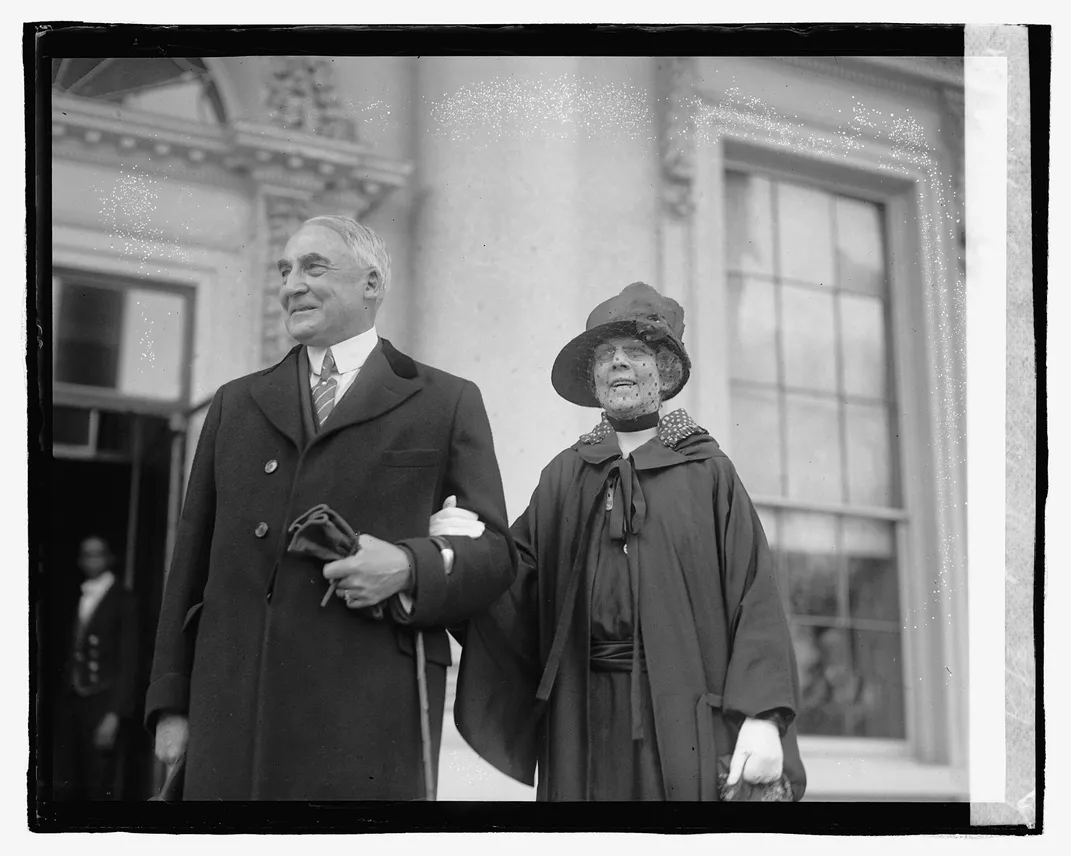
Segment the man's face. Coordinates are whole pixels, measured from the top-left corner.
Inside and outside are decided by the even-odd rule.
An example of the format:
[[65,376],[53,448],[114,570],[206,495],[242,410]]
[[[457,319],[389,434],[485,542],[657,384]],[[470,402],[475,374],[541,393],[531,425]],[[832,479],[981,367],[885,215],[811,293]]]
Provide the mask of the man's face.
[[302,344],[317,347],[328,347],[370,329],[373,323],[377,306],[376,293],[379,284],[374,271],[360,265],[341,236],[330,229],[315,224],[303,227],[290,239],[278,264],[281,277],[280,301],[285,313],[285,325],[291,336]]
[[79,566],[87,578],[95,578],[111,568],[112,557],[108,545],[98,538],[88,538],[80,545],[79,560]]
[[629,419],[657,411],[661,401],[661,386],[655,354],[646,344],[632,337],[615,337],[597,346],[594,352],[594,376],[596,397],[608,415],[620,419]]

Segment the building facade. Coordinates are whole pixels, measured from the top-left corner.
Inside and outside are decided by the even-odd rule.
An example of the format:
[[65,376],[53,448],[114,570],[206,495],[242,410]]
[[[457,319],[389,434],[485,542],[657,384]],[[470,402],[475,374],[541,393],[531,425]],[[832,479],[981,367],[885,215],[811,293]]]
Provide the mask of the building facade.
[[[193,57],[54,62],[52,114],[52,284],[55,489],[92,484],[109,499],[88,509],[72,498],[53,515],[81,515],[121,544],[127,581],[142,600],[148,646],[189,460],[207,401],[222,382],[276,362],[291,345],[282,326],[274,261],[290,233],[307,217],[335,211],[357,217],[383,235],[393,254],[394,284],[377,323],[380,332],[413,357],[471,379],[481,387],[493,429],[511,518],[521,513],[544,465],[598,418],[557,398],[548,381],[553,358],[598,302],[639,279],[682,302],[693,377],[677,401],[714,435],[738,465],[776,554],[795,635],[804,699],[800,728],[812,799],[966,799],[968,746],[963,321],[963,63],[929,58]],[[442,798],[532,798],[474,758],[454,734],[444,739]],[[64,566],[67,546],[56,523],[51,566]]]

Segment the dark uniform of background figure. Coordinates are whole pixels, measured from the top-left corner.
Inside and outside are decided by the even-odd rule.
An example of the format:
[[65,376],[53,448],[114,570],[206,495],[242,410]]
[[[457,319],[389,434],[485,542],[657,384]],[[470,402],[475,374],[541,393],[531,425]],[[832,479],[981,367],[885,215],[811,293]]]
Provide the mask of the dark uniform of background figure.
[[73,625],[56,716],[54,771],[54,799],[59,800],[111,800],[121,798],[121,759],[123,741],[134,707],[134,661],[136,654],[136,615],[132,596],[113,569],[114,559],[106,540],[93,536],[82,541],[77,561],[85,579]]

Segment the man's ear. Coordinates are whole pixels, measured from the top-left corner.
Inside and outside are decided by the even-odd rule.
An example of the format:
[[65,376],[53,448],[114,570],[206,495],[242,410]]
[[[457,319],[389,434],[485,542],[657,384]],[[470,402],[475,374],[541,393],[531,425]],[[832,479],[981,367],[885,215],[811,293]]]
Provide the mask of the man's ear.
[[379,271],[373,268],[368,273],[364,287],[364,295],[366,299],[374,300],[378,302],[383,299],[382,278]]

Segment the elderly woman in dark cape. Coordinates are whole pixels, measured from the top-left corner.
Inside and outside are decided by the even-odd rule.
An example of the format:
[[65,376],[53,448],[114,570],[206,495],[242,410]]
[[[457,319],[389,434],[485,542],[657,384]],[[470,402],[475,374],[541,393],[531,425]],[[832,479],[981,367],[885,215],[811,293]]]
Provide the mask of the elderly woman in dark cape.
[[681,409],[660,416],[661,405],[679,392],[689,377],[690,363],[682,342],[683,308],[643,283],[635,283],[591,312],[586,331],[567,344],[554,363],[551,380],[557,392],[576,405],[603,408],[600,424],[547,464],[527,509],[511,527],[522,559],[514,585],[489,611],[466,625],[454,717],[461,734],[484,759],[520,782],[533,785],[537,765],[539,800],[700,800],[801,798],[806,783],[793,724],[799,692],[791,639],[769,551],[757,514],[734,468],[713,438]]

